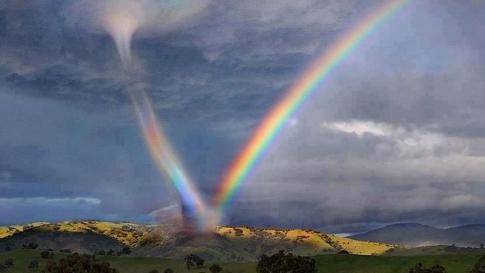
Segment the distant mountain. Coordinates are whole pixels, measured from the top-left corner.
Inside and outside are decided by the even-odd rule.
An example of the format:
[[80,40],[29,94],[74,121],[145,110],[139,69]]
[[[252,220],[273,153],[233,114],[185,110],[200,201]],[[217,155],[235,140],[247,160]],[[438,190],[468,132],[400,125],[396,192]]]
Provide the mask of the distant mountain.
[[403,223],[391,225],[364,233],[351,236],[352,239],[368,241],[380,242],[392,244],[398,244],[407,247],[416,247],[438,245],[454,245],[462,247],[480,247],[480,244],[485,243],[485,225],[468,225],[444,229],[415,223]]
[[213,232],[204,234],[174,233],[170,231],[168,227],[161,225],[148,225],[92,221],[69,221],[54,224],[48,223],[39,223],[22,226],[0,227],[0,250],[20,248],[31,243],[38,244],[40,249],[51,249],[55,250],[68,249],[73,251],[90,253],[102,250],[107,251],[111,249],[116,253],[125,246],[130,247],[134,256],[152,256],[179,259],[190,253],[197,254],[209,260],[224,260],[241,261],[254,260],[265,253],[272,253],[282,249],[301,255],[317,255],[343,252],[364,255],[374,255],[383,254],[394,248],[394,245],[359,241],[327,234],[311,230],[295,229],[276,229],[241,227],[217,227]]

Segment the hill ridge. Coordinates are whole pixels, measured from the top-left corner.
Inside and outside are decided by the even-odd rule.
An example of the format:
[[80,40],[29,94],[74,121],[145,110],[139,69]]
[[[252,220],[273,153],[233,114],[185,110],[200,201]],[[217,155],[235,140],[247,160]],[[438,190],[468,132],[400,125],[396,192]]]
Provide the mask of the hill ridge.
[[[304,229],[266,228],[223,226],[216,227],[212,233],[200,234],[194,234],[170,231],[168,226],[160,225],[148,225],[125,222],[87,221],[66,221],[57,223],[42,223],[19,226],[0,227],[0,251],[7,242],[13,243],[19,241],[23,243],[29,240],[41,242],[49,236],[53,238],[65,238],[64,234],[76,234],[76,238],[81,237],[85,234],[93,234],[105,237],[116,241],[103,240],[104,249],[120,249],[123,245],[128,246],[133,250],[133,255],[146,256],[156,256],[170,258],[182,258],[189,253],[197,253],[209,259],[217,259],[221,257],[231,260],[253,260],[265,253],[270,253],[279,250],[286,250],[302,255],[315,255],[337,253],[343,250],[353,254],[366,255],[376,255],[383,254],[396,246],[388,244],[364,242],[323,233],[315,230]],[[77,245],[72,243],[71,248],[82,251],[92,251],[97,244],[88,240],[84,243],[80,240],[76,239]],[[62,248],[64,245],[46,244],[53,248]],[[34,231],[29,234],[25,231]],[[16,246],[22,245],[17,243]]]

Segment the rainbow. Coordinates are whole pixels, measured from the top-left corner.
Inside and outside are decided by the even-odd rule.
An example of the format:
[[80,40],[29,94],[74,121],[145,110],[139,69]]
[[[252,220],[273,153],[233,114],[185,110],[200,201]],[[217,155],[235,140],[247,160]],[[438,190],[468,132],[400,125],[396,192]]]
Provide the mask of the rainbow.
[[234,196],[242,184],[246,179],[258,160],[266,151],[288,120],[310,95],[317,90],[320,84],[329,76],[330,72],[350,54],[379,24],[404,5],[409,0],[392,0],[386,2],[367,16],[356,26],[330,46],[328,50],[314,61],[285,94],[282,98],[269,112],[255,130],[247,143],[229,167],[224,175],[220,184],[216,191],[213,201],[214,206],[222,210]]
[[205,215],[206,209],[204,202],[202,201],[194,184],[186,174],[181,164],[164,134],[161,126],[157,119],[150,101],[146,94],[143,91],[131,92],[131,98],[135,109],[139,124],[152,157],[160,171],[170,180],[177,191],[183,205],[191,213],[195,216],[198,216],[199,226],[203,225],[201,216]]

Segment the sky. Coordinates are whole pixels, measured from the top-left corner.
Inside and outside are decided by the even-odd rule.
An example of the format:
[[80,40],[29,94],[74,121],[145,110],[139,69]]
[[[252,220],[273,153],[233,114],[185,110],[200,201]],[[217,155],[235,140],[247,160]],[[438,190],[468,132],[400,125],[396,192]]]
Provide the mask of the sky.
[[[335,70],[285,126],[278,138],[243,185],[223,217],[223,224],[315,228],[330,232],[350,233],[397,222],[417,222],[439,226],[451,226],[483,222],[485,202],[485,78],[485,16],[485,2],[475,0],[411,1],[370,34]],[[177,207],[177,203],[150,157],[122,79],[123,69],[115,45],[107,34],[86,22],[94,1],[80,0],[8,0],[0,3],[0,224],[86,219],[121,220],[143,222],[163,221],[164,213]],[[150,1],[161,14],[152,25],[136,33],[132,45],[134,60],[142,72],[143,83],[166,133],[204,198],[209,201],[223,173],[263,117],[298,77],[309,63],[324,52],[342,34],[349,30],[384,1],[334,0],[207,0],[197,12],[180,20],[164,3],[177,1]],[[189,7],[199,3],[187,0],[182,2]]]

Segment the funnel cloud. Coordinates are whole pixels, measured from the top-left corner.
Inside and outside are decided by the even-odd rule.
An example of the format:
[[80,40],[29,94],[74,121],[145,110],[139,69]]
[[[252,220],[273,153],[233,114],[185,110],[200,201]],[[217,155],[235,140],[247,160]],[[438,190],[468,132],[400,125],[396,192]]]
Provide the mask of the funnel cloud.
[[135,33],[142,36],[152,36],[171,31],[181,27],[187,26],[196,21],[203,13],[210,3],[210,0],[169,0],[165,1],[145,0],[138,1],[134,0],[85,0],[77,2],[66,9],[66,16],[70,25],[88,30],[94,32],[106,32],[110,34],[115,42],[122,61],[125,67],[132,65],[131,46],[131,41]]
[[[115,43],[123,65],[125,72],[134,70],[131,50],[131,43],[133,36],[138,30],[153,31],[164,31],[181,24],[197,14],[209,2],[167,1],[160,4],[152,1],[116,1],[111,0],[99,2],[87,2],[83,4],[95,9],[86,12],[93,15],[91,28],[95,29],[98,25],[112,37]],[[143,134],[154,161],[167,179],[172,181],[173,187],[177,189],[179,199],[181,203],[185,229],[191,230],[195,228],[201,230],[206,230],[206,209],[198,191],[192,183],[176,158],[169,140],[164,134],[153,110],[149,99],[144,90],[134,89],[132,83],[129,87],[134,108]],[[129,75],[129,82],[141,80],[133,75]],[[143,98],[141,103],[136,97],[135,93],[141,94]],[[76,10],[83,10],[77,6]]]

